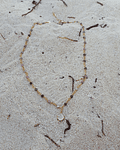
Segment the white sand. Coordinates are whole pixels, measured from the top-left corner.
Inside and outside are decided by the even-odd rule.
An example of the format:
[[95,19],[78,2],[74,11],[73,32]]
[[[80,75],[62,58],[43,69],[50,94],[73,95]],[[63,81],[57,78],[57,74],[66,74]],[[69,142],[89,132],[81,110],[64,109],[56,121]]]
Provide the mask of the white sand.
[[[3,36],[0,35],[0,144],[1,150],[55,150],[60,149],[44,136],[46,134],[50,136],[56,143],[60,145],[62,150],[120,150],[120,67],[120,0],[99,0],[104,5],[102,6],[94,0],[64,0],[68,4],[67,8],[61,1],[55,0],[42,0],[42,3],[31,13],[23,17],[21,15],[29,11],[28,8],[33,8],[32,0],[23,0],[23,2],[20,0],[0,0],[0,32]],[[76,24],[71,24],[57,25],[57,20],[53,17],[52,12],[55,12],[58,18],[62,20],[69,21],[79,20],[86,28],[96,24],[103,25],[108,24],[105,28],[98,27],[86,30],[87,52],[87,74],[89,78],[81,87],[72,99],[64,109],[63,113],[70,122],[71,124],[71,129],[67,131],[64,138],[64,130],[67,126],[66,122],[58,122],[56,118],[61,111],[46,103],[32,88],[26,79],[19,62],[19,54],[21,52],[30,29],[34,22],[39,22],[50,21],[51,23],[35,27],[25,52],[23,55],[23,59],[25,67],[29,75],[35,86],[51,100],[52,100],[61,106],[67,99],[72,92],[71,89],[72,82],[68,75],[72,76],[76,79],[80,78],[84,75],[82,59],[83,38],[78,36],[80,26]],[[78,40],[78,42],[74,42],[57,38],[59,36],[63,36]],[[105,136],[101,132],[102,127],[101,120],[103,120]],[[38,123],[41,123],[37,128],[33,126]],[[69,19],[68,16],[72,16],[76,19]],[[11,115],[9,119],[6,118],[9,114]],[[22,31],[25,35],[20,35]],[[65,79],[60,79],[63,75]],[[95,78],[97,78],[97,82],[95,84]],[[96,89],[92,87],[96,85]],[[98,132],[101,137],[98,137]]]

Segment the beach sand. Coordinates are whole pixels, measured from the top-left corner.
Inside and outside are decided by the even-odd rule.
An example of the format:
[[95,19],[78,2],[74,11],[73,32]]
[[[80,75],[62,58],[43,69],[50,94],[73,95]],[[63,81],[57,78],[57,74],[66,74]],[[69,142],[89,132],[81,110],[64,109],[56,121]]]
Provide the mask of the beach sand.
[[[42,0],[40,4],[30,13],[24,16],[21,16],[31,10],[34,5],[31,0],[1,0],[0,9],[0,144],[1,150],[87,150],[120,150],[120,0],[102,0],[98,1],[92,0],[65,0],[67,7],[61,0]],[[43,22],[49,21],[49,23],[40,26],[36,25],[33,30],[31,37],[29,39],[27,47],[23,55],[23,60],[25,68],[29,75],[30,79],[38,89],[42,93],[50,100],[61,106],[64,104],[72,93],[72,79],[67,76],[71,76],[76,80],[81,78],[84,74],[83,59],[83,43],[82,32],[80,37],[79,32],[81,27],[78,23],[60,25],[53,15],[53,11],[59,19],[66,21],[78,21],[82,23],[86,30],[86,62],[88,78],[63,110],[64,117],[71,123],[71,127],[64,135],[64,131],[68,126],[66,122],[67,121],[59,122],[56,117],[60,114],[60,109],[58,109],[54,106],[49,104],[35,92],[27,80],[20,63],[19,56],[23,48],[25,41],[34,22],[42,23]],[[59,37],[67,37],[71,39],[78,40],[78,42],[57,38]],[[48,138],[44,136],[47,135],[57,143],[61,147],[59,147]],[[86,28],[97,24],[99,25],[88,30]],[[75,82],[75,88],[80,83],[79,81]],[[36,128],[33,126],[39,124]],[[69,17],[76,17],[74,18],[67,18]]]

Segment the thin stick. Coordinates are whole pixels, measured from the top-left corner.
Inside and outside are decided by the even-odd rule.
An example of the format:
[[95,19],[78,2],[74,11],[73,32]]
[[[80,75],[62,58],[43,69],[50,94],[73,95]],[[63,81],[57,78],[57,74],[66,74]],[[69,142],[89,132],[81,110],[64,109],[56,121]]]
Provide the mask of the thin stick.
[[66,17],[69,18],[75,19],[75,17]]
[[101,120],[102,125],[102,129],[101,130],[104,136],[106,136],[104,132],[104,130],[103,126],[104,128],[103,124],[103,120]]
[[98,27],[99,24],[98,24],[91,26],[85,29],[88,30],[89,30],[94,27]]
[[65,1],[61,0],[66,7],[67,7],[67,3],[66,5]]
[[103,4],[97,1],[97,3],[101,5],[102,7],[103,5]]
[[79,34],[80,37],[81,35],[81,33],[82,29],[80,29]]
[[43,135],[52,141],[52,143],[53,143],[58,147],[60,147],[60,145],[59,145],[52,139],[47,135]]
[[72,78],[72,93],[74,90],[74,78],[71,76],[68,77]]
[[24,16],[32,12],[37,6],[38,5],[41,3],[41,0],[39,0],[39,2],[33,7],[31,8],[33,9],[28,12],[22,15],[23,16]]
[[3,39],[5,40],[5,39],[1,33],[0,33]]
[[63,39],[67,39],[74,42],[78,42],[78,40],[74,40],[66,37],[57,37]]

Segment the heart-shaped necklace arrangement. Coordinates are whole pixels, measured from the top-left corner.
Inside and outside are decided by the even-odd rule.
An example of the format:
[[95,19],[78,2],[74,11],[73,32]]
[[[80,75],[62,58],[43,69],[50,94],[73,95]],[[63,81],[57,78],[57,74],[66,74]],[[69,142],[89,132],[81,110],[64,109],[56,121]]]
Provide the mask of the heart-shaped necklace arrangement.
[[[83,41],[84,39],[83,46],[83,61],[84,71],[84,75],[80,80],[79,78],[80,83],[77,87],[69,97],[65,103],[61,107],[59,106],[55,103],[50,100],[35,87],[33,83],[30,79],[26,70],[25,69],[24,65],[22,60],[23,60],[22,56],[27,46],[30,35],[31,36],[33,29],[35,26],[36,25],[43,25],[51,22],[48,22],[50,21],[41,23],[38,22],[33,24],[33,26],[32,26],[25,42],[25,44],[21,53],[20,54],[20,60],[21,66],[23,70],[23,72],[24,72],[29,83],[32,87],[41,97],[42,98],[44,98],[48,104],[49,103],[50,105],[54,105],[57,109],[60,109],[60,114],[61,115],[57,116],[57,120],[59,121],[63,121],[65,118],[65,116],[63,114],[63,110],[65,106],[67,106],[68,103],[73,97],[78,90],[88,77],[87,76],[86,71],[87,73],[86,60],[86,42],[85,29],[83,25],[82,25],[83,24],[77,21],[71,22],[66,21],[68,22],[66,22],[61,20],[57,18],[55,14],[53,12],[53,16],[57,19],[58,22],[59,20],[58,24],[63,25],[63,24],[72,23],[76,23],[80,24],[82,28],[82,30],[80,32],[82,31],[83,33]],[[67,39],[72,41],[76,41],[77,40],[73,40],[66,37],[58,37],[62,39]]]

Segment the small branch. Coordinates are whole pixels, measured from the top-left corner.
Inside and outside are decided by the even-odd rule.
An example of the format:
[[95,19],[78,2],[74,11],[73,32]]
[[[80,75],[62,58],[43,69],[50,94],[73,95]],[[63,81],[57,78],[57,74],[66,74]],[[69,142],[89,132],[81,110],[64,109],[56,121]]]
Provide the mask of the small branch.
[[81,33],[82,29],[80,29],[79,34],[80,37],[81,35]]
[[67,76],[71,78],[72,78],[72,93],[74,90],[74,78],[72,76]]
[[90,30],[91,28],[98,27],[99,24],[97,24],[92,26],[91,26],[87,28],[86,29],[86,30]]
[[66,37],[59,37],[57,38],[66,39],[74,42],[78,42],[78,40],[74,40]]
[[67,3],[66,5],[65,1],[61,0],[66,7],[67,7]]
[[102,7],[103,5],[103,4],[97,1],[97,3],[101,5]]
[[66,17],[69,18],[75,19],[75,17]]
[[40,1],[36,4],[35,5],[35,6],[31,8],[33,9],[28,12],[22,15],[23,16],[24,16],[32,12],[41,2],[41,0],[38,0]]
[[3,39],[5,40],[5,39],[1,33],[0,33]]
[[99,131],[97,135],[99,138],[103,138],[99,135]]
[[52,141],[52,143],[53,143],[58,147],[60,147],[60,145],[59,145],[52,139],[47,135],[43,135]]
[[101,120],[102,125],[102,129],[101,130],[104,136],[106,136],[104,132],[104,130],[103,126],[104,128],[103,124],[103,120]]

